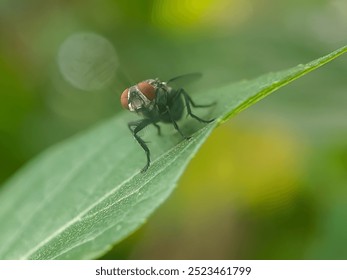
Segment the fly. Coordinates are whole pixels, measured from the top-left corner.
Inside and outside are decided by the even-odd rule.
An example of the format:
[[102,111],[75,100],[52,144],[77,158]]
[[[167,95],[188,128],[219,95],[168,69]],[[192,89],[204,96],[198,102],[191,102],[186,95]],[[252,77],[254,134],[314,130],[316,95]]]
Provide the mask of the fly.
[[193,114],[191,107],[198,108],[209,107],[215,104],[201,105],[196,104],[184,89],[180,86],[181,84],[197,78],[202,75],[198,73],[193,73],[173,78],[166,82],[163,82],[157,78],[155,79],[149,79],[141,82],[124,90],[120,97],[121,105],[126,109],[132,112],[135,112],[144,118],[136,121],[129,122],[128,126],[134,137],[145,152],[147,159],[146,165],[142,168],[141,172],[145,172],[150,165],[150,151],[144,140],[137,134],[148,125],[153,125],[157,128],[159,136],[161,132],[158,122],[168,123],[172,123],[174,127],[184,139],[189,139],[190,137],[185,136],[182,132],[177,123],[183,116],[184,108],[186,108],[188,115],[197,120],[203,123],[210,123],[215,119],[205,120]]

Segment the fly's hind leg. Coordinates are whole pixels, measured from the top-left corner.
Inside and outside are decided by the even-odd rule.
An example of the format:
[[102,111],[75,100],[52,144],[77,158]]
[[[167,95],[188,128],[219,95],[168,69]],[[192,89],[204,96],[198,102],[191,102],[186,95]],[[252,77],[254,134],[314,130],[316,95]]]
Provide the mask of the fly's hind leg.
[[180,89],[179,93],[182,94],[185,101],[186,106],[188,115],[197,120],[204,123],[210,123],[210,122],[214,121],[214,119],[206,120],[202,119],[199,117],[192,113],[191,106],[195,108],[199,108],[208,107],[212,106],[216,104],[215,102],[207,105],[199,105],[195,103],[185,90],[181,89]]
[[186,96],[189,102],[192,106],[192,107],[197,108],[205,108],[210,107],[216,105],[216,102],[215,102],[208,104],[200,105],[202,104],[196,104],[188,94],[189,93],[185,92],[182,88],[181,92],[182,90],[183,92],[182,94]]
[[136,134],[139,132],[147,126],[153,123],[153,121],[149,119],[144,119],[142,120],[130,122],[129,121],[128,126],[137,142],[139,143],[142,148],[145,152],[147,158],[147,162],[145,166],[142,168],[141,172],[145,172],[148,168],[150,165],[150,151],[144,140],[139,136]]

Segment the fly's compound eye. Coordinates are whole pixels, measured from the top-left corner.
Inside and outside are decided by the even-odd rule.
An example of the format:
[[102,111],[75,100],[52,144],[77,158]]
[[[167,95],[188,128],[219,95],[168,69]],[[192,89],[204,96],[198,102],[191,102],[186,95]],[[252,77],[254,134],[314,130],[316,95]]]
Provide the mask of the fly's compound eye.
[[137,86],[138,88],[145,97],[150,101],[154,100],[155,98],[155,91],[156,91],[155,87],[146,81],[144,81],[137,84]]
[[121,95],[120,100],[120,101],[123,108],[129,110],[128,97],[129,90],[127,87],[126,91],[125,89]]
[[135,86],[130,87],[123,91],[121,95],[120,100],[122,107],[128,110],[133,111],[138,111],[145,108],[148,110],[152,109],[153,107],[152,101],[156,98],[155,97],[156,88],[147,81],[144,81],[139,83]]

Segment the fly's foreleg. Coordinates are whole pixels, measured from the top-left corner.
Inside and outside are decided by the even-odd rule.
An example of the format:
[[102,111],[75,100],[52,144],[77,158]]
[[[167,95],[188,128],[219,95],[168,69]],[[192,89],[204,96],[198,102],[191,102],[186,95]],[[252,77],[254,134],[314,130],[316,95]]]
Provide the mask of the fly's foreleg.
[[128,126],[132,133],[135,139],[140,145],[145,152],[147,158],[147,162],[145,166],[142,168],[141,172],[145,172],[148,168],[150,165],[150,151],[144,140],[139,136],[136,134],[139,132],[147,126],[153,123],[153,121],[149,119],[144,119],[142,120],[136,121],[128,123]]

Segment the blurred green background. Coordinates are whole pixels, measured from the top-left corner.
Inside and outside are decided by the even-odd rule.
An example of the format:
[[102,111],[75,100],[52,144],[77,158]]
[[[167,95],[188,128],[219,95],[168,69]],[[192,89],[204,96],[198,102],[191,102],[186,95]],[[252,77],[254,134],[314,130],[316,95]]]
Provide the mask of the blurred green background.
[[[287,68],[310,61],[346,44],[347,18],[347,2],[343,0],[302,0],[286,1],[264,0],[151,0],[146,1],[106,0],[97,1],[19,0],[0,0],[0,182],[4,182],[20,167],[47,147],[120,112],[119,94],[133,82],[156,77],[168,79],[181,74],[198,71],[203,73],[203,79],[188,88],[197,101],[199,90],[212,88],[243,79],[250,79],[262,74]],[[190,164],[173,195],[156,212],[141,229],[115,247],[103,258],[134,259],[347,259],[347,253],[347,58],[342,57],[324,67],[286,87],[217,129]],[[83,67],[83,61],[79,62],[79,69],[63,70],[60,54],[67,39],[82,32],[94,33],[112,47],[101,59],[110,56],[111,64],[97,71],[80,74],[85,78],[104,77],[113,66],[127,75],[111,73],[112,78],[103,87],[75,88],[67,76],[70,70],[78,75]]]

